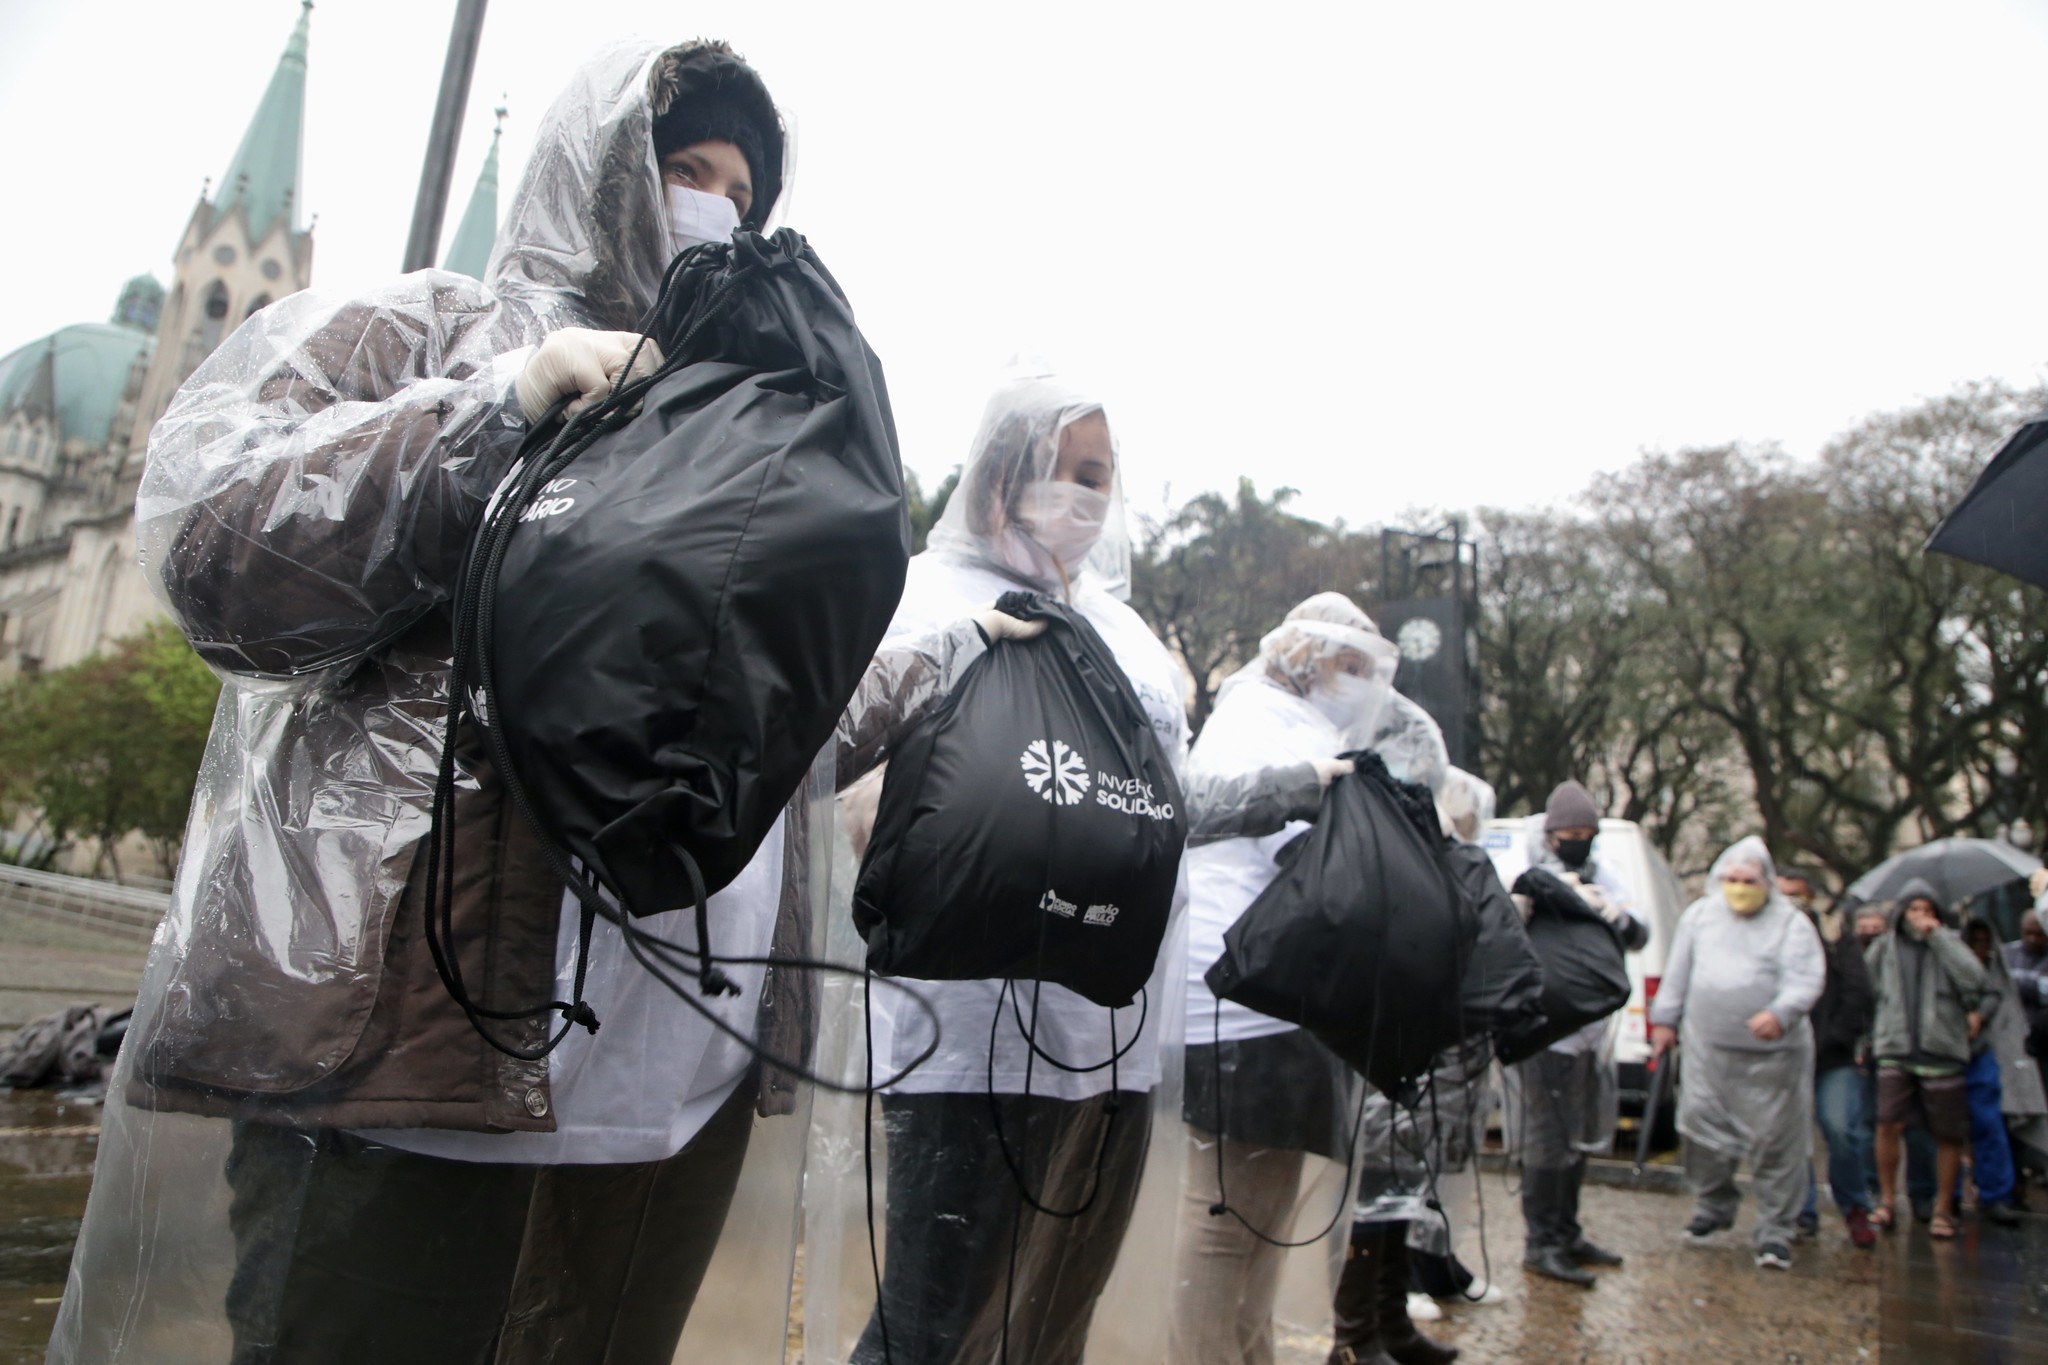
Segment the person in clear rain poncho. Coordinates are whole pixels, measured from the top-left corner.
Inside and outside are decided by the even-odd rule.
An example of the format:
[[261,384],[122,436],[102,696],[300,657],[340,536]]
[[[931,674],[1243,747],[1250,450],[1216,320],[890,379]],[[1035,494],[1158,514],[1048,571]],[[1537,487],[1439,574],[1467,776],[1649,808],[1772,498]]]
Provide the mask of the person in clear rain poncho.
[[[254,315],[197,369],[153,431],[136,511],[144,568],[188,638],[227,680],[200,775],[171,910],[158,937],[106,1116],[93,1191],[51,1350],[52,1361],[668,1362],[677,1346],[753,1145],[803,1152],[802,1122],[754,1123],[800,1107],[794,1080],[754,1056],[803,1057],[813,1000],[799,976],[740,966],[740,995],[700,1001],[754,1047],[727,1037],[631,963],[615,928],[596,926],[584,995],[604,1024],[539,1057],[552,1015],[501,1022],[487,1043],[450,998],[423,943],[424,841],[441,753],[452,643],[447,603],[472,529],[532,421],[559,398],[590,401],[617,379],[674,253],[766,222],[785,189],[785,133],[765,84],[724,43],[620,44],[583,66],[543,120],[484,282],[426,270],[351,299],[301,292]],[[569,997],[579,921],[465,719],[456,735],[454,946],[476,999],[507,1010]],[[809,839],[838,770],[855,775],[982,644],[971,627],[885,653],[861,707],[748,867],[709,903],[728,954],[803,953],[825,895]],[[701,1344],[713,1358],[781,1351],[788,1285],[757,1270],[741,1288],[708,1296],[711,1320],[747,1318],[756,1347],[727,1336]],[[799,1176],[793,1163],[772,1174],[737,1230],[787,1267]],[[694,946],[687,910],[645,918],[643,930]]]
[[1811,1174],[1814,1039],[1808,1016],[1822,994],[1826,969],[1825,949],[1811,920],[1777,889],[1775,867],[1763,841],[1749,836],[1724,851],[1710,870],[1707,894],[1687,909],[1680,922],[1650,1016],[1653,1049],[1659,1056],[1677,1042],[1685,1066],[1676,1124],[1686,1143],[1686,1171],[1697,1202],[1685,1234],[1697,1242],[1731,1226],[1741,1197],[1735,1178],[1741,1161],[1751,1161],[1758,1216],[1754,1237],[1758,1267],[1789,1269],[1791,1239]]
[[[1189,1365],[1262,1365],[1273,1360],[1273,1305],[1307,1155],[1345,1162],[1353,1078],[1342,1062],[1306,1030],[1212,995],[1203,976],[1224,951],[1224,934],[1278,874],[1277,852],[1308,828],[1330,775],[1351,771],[1351,762],[1337,758],[1352,731],[1371,732],[1390,696],[1399,654],[1364,612],[1340,593],[1324,592],[1305,600],[1261,640],[1258,657],[1226,682],[1188,762],[1190,785],[1243,778],[1277,763],[1293,764],[1302,775],[1284,794],[1293,800],[1253,834],[1192,846],[1185,859],[1190,894],[1186,1076],[1182,1115],[1187,1124],[1188,1176],[1182,1199],[1170,1359]],[[1212,1212],[1222,1203],[1235,1215]]]
[[[1183,942],[1180,897],[1142,1002],[1113,1012],[1050,983],[999,1012],[1002,981],[910,982],[936,1005],[938,1034],[923,1015],[876,1005],[874,1076],[891,1075],[936,1041],[933,1058],[882,1095],[888,1189],[880,1303],[851,1354],[854,1361],[917,1365],[1009,1359],[1048,1365],[1079,1361],[1138,1201],[1147,1155],[1155,1108],[1178,1097]],[[1182,676],[1143,620],[1112,593],[1128,557],[1117,447],[1101,403],[1047,374],[1017,374],[987,404],[957,488],[922,554],[912,560],[903,600],[884,644],[928,638],[1012,590],[1030,590],[1063,601],[1092,625],[1123,668],[1165,753],[1179,766],[1187,745]],[[1290,813],[1312,804],[1328,773],[1305,762],[1183,785],[1191,840],[1278,829]],[[999,1148],[993,1109],[1037,1201],[1055,1211],[1087,1206],[1079,1217],[1059,1218],[1027,1207]],[[1165,1312],[1165,1302],[1104,1302],[1141,1339]],[[876,799],[872,779],[844,811],[857,848],[864,850]],[[1090,1069],[1069,1071],[1031,1060],[1034,1054]]]

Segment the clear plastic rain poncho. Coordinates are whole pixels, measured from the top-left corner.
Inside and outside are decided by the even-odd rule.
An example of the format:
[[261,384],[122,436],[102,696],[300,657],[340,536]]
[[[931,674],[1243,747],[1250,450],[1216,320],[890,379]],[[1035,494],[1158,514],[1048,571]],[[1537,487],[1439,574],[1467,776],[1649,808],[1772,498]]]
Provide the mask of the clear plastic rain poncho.
[[1462,768],[1449,766],[1443,784],[1437,792],[1437,806],[1447,835],[1467,844],[1478,844],[1487,824],[1495,817],[1497,793],[1491,784]]
[[[487,1046],[451,1006],[421,945],[415,886],[443,735],[449,642],[444,603],[473,523],[524,430],[508,389],[532,344],[561,326],[634,329],[671,254],[650,122],[702,61],[732,73],[718,45],[624,44],[586,64],[545,117],[485,282],[428,270],[351,299],[304,291],[255,314],[197,369],[153,432],[136,512],[143,567],[188,636],[227,678],[194,799],[171,909],[158,935],[107,1105],[93,1190],[49,1358],[59,1362],[223,1360],[314,1336],[341,1359],[393,1358],[368,1342],[386,1316],[438,1331],[466,1313],[505,1317],[504,1359],[560,1359],[609,1330],[578,1319],[626,1266],[654,1277],[666,1312],[689,1312],[694,1271],[637,1259],[717,1245],[682,1342],[692,1359],[781,1359],[808,1093],[645,982],[601,928],[591,947],[589,988],[605,1027],[534,1055],[549,1016],[495,1030],[517,1057]],[[488,920],[504,953],[470,967],[477,998],[509,1008],[560,995],[575,925],[477,746],[463,741],[456,826],[459,932]],[[755,951],[802,954],[824,923],[832,773],[821,765],[747,871],[711,905]],[[802,1058],[814,1010],[813,982],[755,968],[719,1016],[775,1056]],[[474,1272],[467,1301],[371,1293],[357,1312],[335,1287],[364,1265],[423,1289]],[[728,1234],[665,1201],[734,1187]],[[517,1222],[494,1243],[462,1241],[533,1209],[517,1264],[484,1264],[473,1246],[521,1247]],[[847,738],[872,752],[888,730],[854,713]],[[945,669],[936,653],[894,666],[899,680]],[[628,1247],[617,1232],[644,1217],[665,1234]],[[587,1215],[621,1197],[643,1211],[610,1223]],[[643,925],[688,941],[688,926]],[[305,1267],[339,1265],[324,1284]]]
[[[1186,1087],[1181,1116],[1188,1163],[1177,1244],[1173,1359],[1203,1357],[1224,1341],[1253,1359],[1269,1348],[1275,1319],[1318,1332],[1327,1327],[1334,1268],[1348,1224],[1349,1165],[1359,1080],[1307,1030],[1213,996],[1203,976],[1223,952],[1225,933],[1277,876],[1280,851],[1307,830],[1321,803],[1319,783],[1297,793],[1289,809],[1246,812],[1237,837],[1192,844],[1185,860],[1190,889]],[[1189,790],[1209,790],[1287,765],[1334,758],[1347,747],[1347,735],[1372,729],[1392,690],[1399,652],[1343,594],[1323,591],[1298,605],[1261,640],[1258,656],[1227,680],[1189,758]]]
[[[1181,1150],[1177,1132],[1185,937],[1182,892],[1141,1003],[1113,1012],[1057,987],[1023,982],[908,982],[937,1006],[938,1030],[877,988],[870,1013],[859,991],[827,981],[819,1065],[846,1080],[891,1075],[929,1047],[933,1056],[872,1104],[859,1097],[824,1096],[816,1107],[805,1203],[804,1359],[815,1362],[1031,1361],[1154,1362],[1163,1356],[1169,1256]],[[1027,588],[1067,601],[1102,636],[1130,681],[1164,750],[1178,765],[1187,748],[1182,678],[1164,647],[1093,566],[1125,541],[1116,448],[1100,403],[1044,374],[1013,377],[990,399],[954,494],[924,553],[916,557],[884,651],[942,637],[1007,592]],[[852,963],[865,957],[842,894],[831,918],[831,956]],[[851,885],[852,841],[841,838],[842,889]],[[849,800],[849,820],[864,844],[869,819]],[[879,1314],[872,1260],[878,1255],[885,1289]],[[1019,1186],[1048,1211],[1027,1208]]]
[[[1753,836],[1738,841],[1717,858],[1709,874],[1706,894],[1687,908],[1678,925],[1650,1017],[1652,1024],[1678,1027],[1682,1074],[1676,1126],[1687,1139],[1734,1158],[1809,1149],[1813,1122],[1814,1039],[1808,1017],[1825,986],[1825,949],[1811,919],[1777,891],[1775,865],[1764,841]],[[1766,896],[1763,906],[1748,915],[1734,911],[1722,890],[1723,878],[1738,865],[1758,871]],[[1783,1033],[1775,1040],[1760,1039],[1747,1022],[1766,1009],[1777,1018]]]

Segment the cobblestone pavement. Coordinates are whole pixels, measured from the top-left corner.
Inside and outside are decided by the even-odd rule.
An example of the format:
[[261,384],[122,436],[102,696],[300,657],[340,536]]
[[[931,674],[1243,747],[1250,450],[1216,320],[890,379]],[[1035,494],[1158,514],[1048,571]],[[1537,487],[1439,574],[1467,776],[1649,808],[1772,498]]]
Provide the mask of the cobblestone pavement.
[[[1461,1365],[1520,1362],[1530,1365],[1716,1365],[1831,1365],[1879,1360],[1880,1255],[1855,1251],[1837,1219],[1826,1223],[1818,1240],[1797,1244],[1790,1272],[1761,1271],[1753,1265],[1749,1232],[1754,1220],[1747,1205],[1736,1228],[1708,1247],[1689,1247],[1679,1233],[1691,1206],[1684,1196],[1590,1185],[1584,1191],[1581,1217],[1592,1239],[1628,1258],[1625,1267],[1601,1272],[1599,1287],[1587,1292],[1522,1273],[1522,1225],[1513,1177],[1494,1174],[1485,1178],[1486,1248],[1506,1302],[1493,1306],[1451,1304],[1441,1323],[1424,1324],[1429,1334],[1462,1347]],[[1278,1365],[1323,1365],[1329,1338],[1290,1333],[1281,1343]],[[1460,1232],[1461,1256],[1476,1272],[1480,1266],[1477,1227]]]

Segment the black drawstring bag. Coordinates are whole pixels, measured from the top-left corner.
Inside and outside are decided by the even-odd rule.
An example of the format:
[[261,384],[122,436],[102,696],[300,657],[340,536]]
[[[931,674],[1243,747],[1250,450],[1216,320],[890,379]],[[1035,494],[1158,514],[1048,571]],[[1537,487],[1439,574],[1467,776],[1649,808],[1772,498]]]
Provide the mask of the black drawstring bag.
[[1478,914],[1478,936],[1461,986],[1467,1039],[1490,1033],[1522,1033],[1542,1026],[1543,970],[1518,911],[1485,851],[1476,845],[1456,844],[1446,852],[1454,876]]
[[546,826],[638,915],[690,904],[694,865],[707,893],[720,889],[745,867],[834,729],[900,599],[910,545],[897,445],[881,372],[835,283],[801,237],[786,230],[769,239],[749,232],[691,259],[651,328],[670,359],[630,420],[585,447],[526,498],[496,576],[490,702],[501,715],[511,754]]
[[[836,283],[801,236],[788,229],[695,247],[673,260],[642,332],[661,347],[665,362],[560,425],[538,422],[473,538],[454,605],[453,698],[428,850],[427,942],[444,983],[486,1040],[515,1056],[543,1056],[563,1035],[536,1049],[510,1048],[484,1024],[556,1012],[595,1031],[577,966],[574,1000],[519,1010],[486,1010],[471,997],[452,943],[454,724],[466,705],[512,800],[536,829],[551,869],[581,901],[585,949],[596,916],[619,922],[637,959],[652,972],[685,966],[708,994],[737,992],[713,957],[705,900],[747,866],[832,733],[897,608],[910,552],[896,434],[880,369]],[[699,948],[687,949],[632,931],[631,919],[695,904]]]
[[1281,850],[1281,872],[1225,934],[1225,952],[1204,976],[1214,994],[1309,1029],[1380,1091],[1392,1096],[1429,1070],[1433,1057],[1462,1039],[1460,983],[1478,932],[1478,920],[1445,859],[1445,843],[1428,789],[1392,779],[1377,754],[1359,752],[1356,773],[1333,780],[1311,830]]
[[898,747],[888,764],[871,841],[854,890],[853,914],[874,972],[933,980],[1030,978],[1067,987],[1097,1004],[1119,1008],[1132,1002],[1153,971],[1170,913],[1186,830],[1180,788],[1141,704],[1110,649],[1077,612],[1031,593],[1009,593],[997,605],[1011,616],[1050,623],[1037,640],[999,642],[970,666],[958,685]]
[[1543,968],[1542,1021],[1496,1033],[1496,1052],[1504,1063],[1520,1062],[1626,1005],[1631,993],[1623,943],[1616,930],[1569,885],[1546,869],[1532,868],[1519,875],[1513,892],[1531,897],[1533,908],[1525,932]]

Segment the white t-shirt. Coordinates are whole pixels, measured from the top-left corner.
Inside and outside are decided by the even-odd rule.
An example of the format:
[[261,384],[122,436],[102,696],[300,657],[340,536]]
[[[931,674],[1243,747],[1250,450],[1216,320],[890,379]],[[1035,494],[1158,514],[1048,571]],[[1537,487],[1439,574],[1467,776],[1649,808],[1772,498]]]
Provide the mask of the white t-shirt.
[[[1019,982],[995,1018],[1002,981],[936,982],[904,979],[933,1003],[940,1023],[938,1052],[892,1090],[897,1093],[1024,1092],[1028,1062],[1031,1094],[1076,1100],[1107,1092],[1113,1081],[1109,1067],[1079,1075],[1033,1059],[1020,1016],[1040,1051],[1071,1065],[1091,1066],[1121,1051],[1113,1082],[1123,1090],[1147,1090],[1158,1083],[1161,1019],[1169,1009],[1168,987],[1177,991],[1185,947],[1181,922],[1186,902],[1186,875],[1183,867],[1162,949],[1140,1001],[1114,1012],[1060,986]],[[1163,646],[1133,610],[1084,579],[1070,604],[1101,635],[1130,681],[1168,758],[1179,766],[1187,745],[1179,673]],[[929,636],[993,604],[998,597],[1020,585],[997,573],[932,550],[912,559],[903,598],[883,644]],[[914,1059],[931,1041],[931,1021],[923,1012],[883,987],[874,991],[875,1080],[886,1079]],[[991,1025],[996,1030],[991,1082]],[[1035,1026],[1032,1006],[1034,990],[1039,997]]]
[[[751,1066],[752,1053],[650,975],[631,955],[618,928],[600,917],[593,926],[584,996],[601,1021],[596,1034],[575,1026],[547,1060],[556,1131],[491,1134],[423,1128],[358,1130],[360,1136],[418,1154],[466,1161],[541,1164],[622,1164],[663,1160],[680,1152],[725,1101]],[[707,902],[713,951],[722,956],[761,957],[769,951],[780,900],[784,866],[784,828],[779,818],[747,867]],[[697,1003],[749,1040],[753,1040],[765,974],[759,964],[725,968],[741,989],[739,996],[704,997],[692,973],[667,969]],[[580,924],[580,904],[565,894],[557,947],[556,999],[571,999]],[[637,920],[641,931],[693,949],[697,946],[694,910],[686,907]]]
[[[1223,954],[1225,933],[1279,873],[1273,856],[1311,825],[1296,820],[1275,834],[1224,840],[1191,848],[1185,858],[1190,897],[1186,1041],[1191,1046],[1272,1036],[1297,1027],[1233,1001],[1216,1001],[1203,976]],[[1230,777],[1275,766],[1335,757],[1345,744],[1337,728],[1305,699],[1268,680],[1258,677],[1231,687],[1211,715],[1189,756],[1189,772]]]

